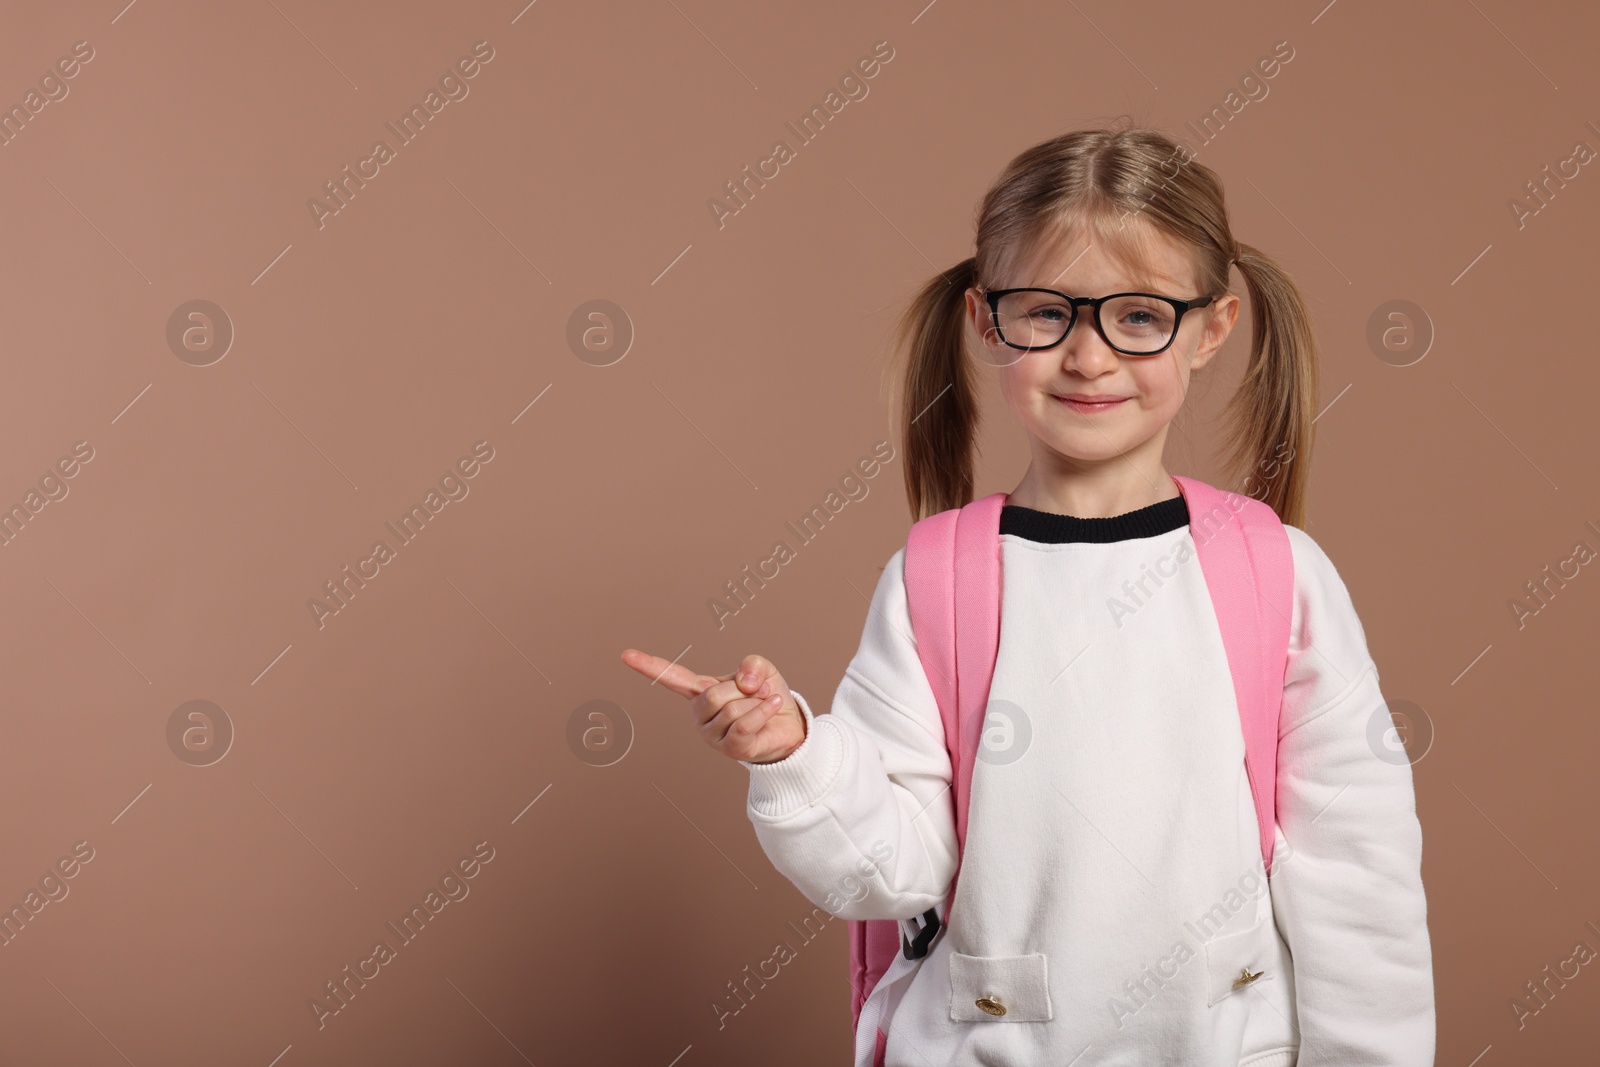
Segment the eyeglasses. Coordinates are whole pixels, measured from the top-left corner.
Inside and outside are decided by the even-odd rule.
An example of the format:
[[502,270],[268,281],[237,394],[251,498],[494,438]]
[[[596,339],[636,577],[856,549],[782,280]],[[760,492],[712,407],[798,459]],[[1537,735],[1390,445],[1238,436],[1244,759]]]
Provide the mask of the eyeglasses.
[[[1146,293],[1118,293],[1096,298],[1074,297],[1046,288],[1018,288],[984,291],[998,336],[1009,347],[1026,351],[1048,349],[1060,344],[1071,330],[1080,307],[1091,307],[1096,330],[1111,348],[1120,353],[1133,356],[1153,356],[1169,348],[1187,311],[1208,306],[1216,297],[1209,296],[1188,301]],[[1105,312],[1110,311],[1110,323],[1106,321]]]

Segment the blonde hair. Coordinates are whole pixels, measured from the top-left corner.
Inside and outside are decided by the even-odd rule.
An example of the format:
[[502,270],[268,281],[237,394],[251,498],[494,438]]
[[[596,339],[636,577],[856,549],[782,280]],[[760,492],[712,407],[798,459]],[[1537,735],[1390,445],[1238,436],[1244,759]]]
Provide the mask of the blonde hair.
[[[1270,257],[1232,237],[1219,176],[1164,133],[1123,120],[1106,126],[1072,131],[1029,148],[1012,160],[984,197],[977,217],[975,254],[924,283],[898,322],[896,352],[905,362],[900,407],[900,434],[906,466],[906,484],[913,521],[973,500],[973,451],[979,418],[964,294],[970,286],[1002,287],[1028,257],[1042,263],[1074,233],[1084,233],[1143,279],[1152,274],[1146,235],[1157,232],[1190,249],[1198,293],[1226,292],[1230,263],[1239,266],[1253,311],[1251,349],[1242,383],[1228,403],[1228,465],[1233,472],[1274,470],[1261,497],[1286,524],[1303,525],[1315,405],[1317,353],[1307,305],[1291,278]],[[1132,214],[1143,223],[1132,227],[1123,221]]]

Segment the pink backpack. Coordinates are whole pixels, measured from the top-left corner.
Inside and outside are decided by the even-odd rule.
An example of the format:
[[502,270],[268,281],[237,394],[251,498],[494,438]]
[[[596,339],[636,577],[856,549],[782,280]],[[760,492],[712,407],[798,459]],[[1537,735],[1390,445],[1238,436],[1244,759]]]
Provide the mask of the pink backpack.
[[[1264,866],[1270,876],[1274,840],[1278,725],[1286,666],[1293,593],[1293,564],[1287,534],[1276,513],[1265,503],[1187,477],[1173,476],[1187,505],[1191,533],[1216,613],[1234,683],[1245,744],[1245,764],[1256,807]],[[939,706],[952,767],[958,850],[964,847],[971,780],[998,649],[1001,589],[1000,513],[1008,494],[997,493],[919,520],[909,530],[904,562],[909,609],[919,654]],[[849,921],[853,1027],[862,1054],[860,1019],[864,1004],[899,952],[909,961],[924,957],[941,926],[936,909],[928,909],[914,941],[906,936],[897,920]],[[884,1063],[886,1032],[877,1028],[872,1063],[879,1067]],[[945,909],[947,917],[955,894],[954,882]]]

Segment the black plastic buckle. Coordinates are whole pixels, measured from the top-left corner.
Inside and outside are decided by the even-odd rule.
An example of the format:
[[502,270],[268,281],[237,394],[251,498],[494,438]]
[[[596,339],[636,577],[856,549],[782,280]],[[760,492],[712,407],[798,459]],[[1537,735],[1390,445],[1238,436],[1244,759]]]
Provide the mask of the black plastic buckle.
[[[908,959],[920,959],[927,955],[929,947],[941,928],[941,924],[935,908],[930,908],[921,917],[924,921],[914,942],[908,939],[902,929],[902,943],[904,956]],[[915,923],[916,919],[902,920]]]

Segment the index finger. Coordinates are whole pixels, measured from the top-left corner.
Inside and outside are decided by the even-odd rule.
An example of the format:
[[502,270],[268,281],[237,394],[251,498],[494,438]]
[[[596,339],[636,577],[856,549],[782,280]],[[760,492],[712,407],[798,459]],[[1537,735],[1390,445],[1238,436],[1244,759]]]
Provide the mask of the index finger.
[[636,649],[628,648],[620,655],[624,663],[642,675],[652,679],[652,684],[659,682],[680,695],[691,698],[697,696],[712,685],[724,679],[702,675],[672,661]]

